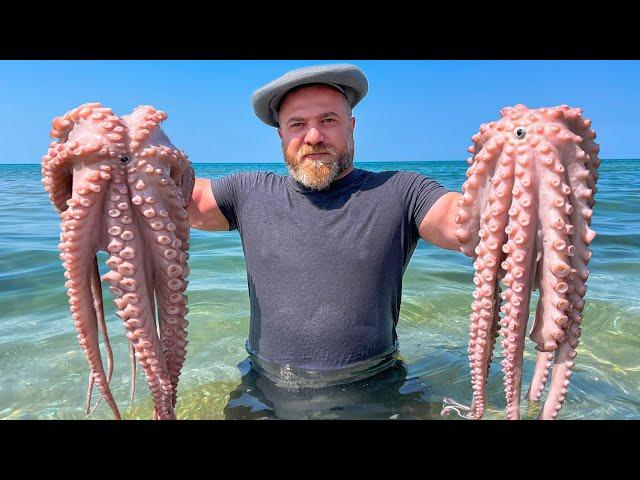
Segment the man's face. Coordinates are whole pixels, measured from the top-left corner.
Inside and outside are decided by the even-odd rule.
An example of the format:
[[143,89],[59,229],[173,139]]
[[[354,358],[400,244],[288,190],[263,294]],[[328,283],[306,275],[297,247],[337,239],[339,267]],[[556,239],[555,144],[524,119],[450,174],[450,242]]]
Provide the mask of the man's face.
[[290,174],[294,179],[311,189],[324,190],[339,176],[350,169],[353,163],[354,149],[353,131],[355,126],[355,118],[351,117],[348,101],[344,95],[330,86],[317,85],[298,89],[288,94],[280,106],[279,115],[280,128],[278,132],[281,139],[284,158]]

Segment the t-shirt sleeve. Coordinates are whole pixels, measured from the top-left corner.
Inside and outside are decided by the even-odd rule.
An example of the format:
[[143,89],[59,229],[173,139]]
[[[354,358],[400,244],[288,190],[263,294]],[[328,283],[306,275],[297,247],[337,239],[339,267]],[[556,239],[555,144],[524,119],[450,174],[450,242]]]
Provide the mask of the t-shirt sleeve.
[[441,196],[449,192],[449,190],[436,181],[422,174],[411,172],[400,172],[397,176],[397,186],[399,189],[406,209],[411,219],[416,232],[430,209]]
[[240,221],[241,209],[247,194],[255,184],[260,172],[239,172],[212,179],[211,186],[213,195],[220,210],[228,221],[230,231],[237,229]]

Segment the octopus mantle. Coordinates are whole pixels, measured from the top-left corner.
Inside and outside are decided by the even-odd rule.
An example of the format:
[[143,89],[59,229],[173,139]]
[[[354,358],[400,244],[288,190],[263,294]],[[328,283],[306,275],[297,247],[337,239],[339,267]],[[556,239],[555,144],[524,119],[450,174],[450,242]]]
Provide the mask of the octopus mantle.
[[[189,227],[186,210],[194,183],[194,172],[185,154],[174,147],[159,126],[168,115],[149,106],[139,106],[130,115],[119,117],[99,103],[88,103],[53,119],[51,136],[56,139],[42,159],[43,183],[61,219],[61,251],[71,314],[90,367],[89,390],[87,397],[87,414],[94,383],[118,419],[120,414],[109,387],[113,371],[113,358],[104,320],[101,280],[109,284],[120,317],[126,329],[132,352],[132,399],[135,392],[135,358],[140,362],[149,385],[154,405],[154,419],[175,419],[176,391],[181,368],[185,360],[187,299],[186,294],[188,269]],[[111,254],[106,263],[111,270],[100,278],[96,254],[100,249]],[[108,374],[104,369],[99,349],[98,328],[100,328],[108,355]]]
[[[580,334],[589,261],[592,253],[588,247],[596,235],[590,228],[596,190],[599,146],[594,142],[595,132],[589,128],[591,122],[582,118],[580,109],[563,106],[531,110],[522,104],[502,109],[500,120],[482,125],[468,150],[472,154],[456,221],[460,226],[456,233],[463,253],[474,258],[475,277],[468,350],[474,400],[469,408],[447,398],[444,412],[466,410],[464,417],[478,419],[484,414],[489,366],[498,329],[503,338],[503,367],[508,419],[519,419],[525,329],[528,321],[531,291],[539,288],[540,295],[530,335],[538,351],[536,365],[528,395],[531,401],[539,401],[553,365],[549,390],[539,416],[542,420],[556,418],[566,396]],[[506,288],[501,293],[500,279]]]

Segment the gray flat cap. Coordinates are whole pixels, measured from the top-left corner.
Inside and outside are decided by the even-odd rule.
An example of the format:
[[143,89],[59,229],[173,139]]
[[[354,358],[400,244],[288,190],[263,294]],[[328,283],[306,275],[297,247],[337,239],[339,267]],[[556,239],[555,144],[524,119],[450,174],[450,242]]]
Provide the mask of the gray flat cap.
[[278,112],[281,101],[287,92],[293,88],[306,84],[322,83],[330,85],[343,93],[347,98],[352,108],[362,100],[368,91],[368,81],[361,69],[354,65],[346,64],[331,64],[327,65],[320,65],[296,69],[289,72],[260,88],[253,93],[252,100],[254,111],[260,120],[269,125],[279,127]]

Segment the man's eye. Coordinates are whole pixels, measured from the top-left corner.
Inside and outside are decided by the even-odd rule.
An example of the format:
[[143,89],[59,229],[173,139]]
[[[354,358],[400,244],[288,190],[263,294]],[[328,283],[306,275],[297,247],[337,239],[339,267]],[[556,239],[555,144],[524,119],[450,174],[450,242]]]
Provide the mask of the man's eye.
[[324,123],[331,123],[335,122],[335,119],[331,118],[327,118],[329,119],[323,119]]
[[299,127],[302,126],[302,123],[293,123],[295,124],[291,124],[290,127],[293,128]]

